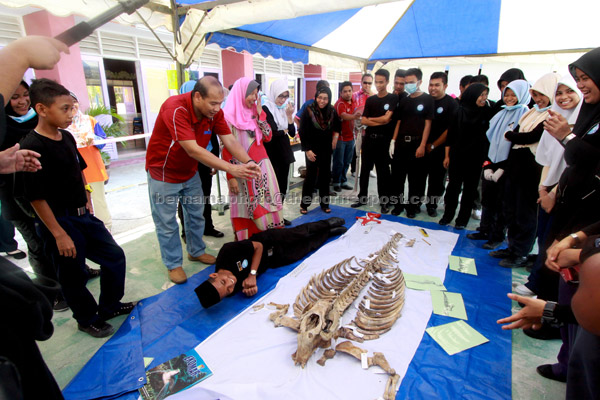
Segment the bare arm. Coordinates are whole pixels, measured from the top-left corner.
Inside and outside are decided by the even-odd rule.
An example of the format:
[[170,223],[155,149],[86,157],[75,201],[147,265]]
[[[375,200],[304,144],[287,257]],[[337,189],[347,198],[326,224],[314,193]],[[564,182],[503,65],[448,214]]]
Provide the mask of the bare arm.
[[28,68],[43,69],[52,69],[56,63],[60,60],[60,52],[69,53],[68,47],[63,43],[53,38],[38,36],[28,36],[15,41],[0,50],[0,70],[3,76],[0,80],[0,93],[4,98],[4,106],[6,105],[22,79],[25,72]]
[[[253,241],[251,243],[253,244],[254,250],[251,262],[250,269],[252,271],[257,271],[259,267],[260,263],[262,257],[263,247],[262,243]],[[243,293],[248,296],[252,296],[256,294],[258,290],[256,283],[256,276],[251,274],[250,273],[243,283]]]
[[60,256],[76,258],[76,248],[71,238],[64,230],[57,221],[53,213],[46,200],[35,200],[31,202],[31,204],[37,214],[47,228],[55,238]]
[[574,315],[581,326],[588,331],[596,335],[600,335],[600,292],[598,288],[600,284],[600,254],[596,254],[585,261],[581,267],[580,272],[580,282],[579,287],[573,298],[571,303]]

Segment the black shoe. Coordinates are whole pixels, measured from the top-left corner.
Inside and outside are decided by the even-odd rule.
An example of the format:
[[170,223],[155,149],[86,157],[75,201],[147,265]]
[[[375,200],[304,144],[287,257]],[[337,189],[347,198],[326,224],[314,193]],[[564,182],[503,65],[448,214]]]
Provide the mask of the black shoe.
[[289,226],[293,223],[292,222],[286,219],[283,220],[284,226]]
[[392,209],[391,213],[392,215],[397,216],[401,214],[404,210],[404,207],[401,205],[397,205]]
[[218,238],[221,238],[225,236],[224,233],[213,228],[214,229],[206,230],[204,232],[204,236],[210,236]]
[[438,214],[437,213],[436,209],[428,208],[427,211],[428,215],[433,218],[437,217]]
[[88,279],[93,279],[99,277],[101,274],[101,270],[99,269],[93,269],[86,265],[86,269],[89,277]]
[[109,336],[114,333],[114,328],[109,324],[104,321],[100,320],[90,325],[85,327],[78,323],[78,329],[94,337],[99,338],[103,338]]
[[457,230],[463,230],[467,227],[465,225],[457,224],[456,223],[454,228]]
[[333,190],[336,192],[341,192],[342,190],[340,186],[339,185],[335,185],[334,187],[333,185]]
[[502,267],[509,268],[516,268],[525,267],[529,262],[527,256],[512,256],[514,257],[509,257],[501,260],[498,264]]
[[100,312],[99,315],[100,319],[104,321],[114,318],[121,315],[126,315],[130,313],[133,309],[136,306],[137,302],[129,302],[127,303],[120,303],[120,306],[115,310],[111,313],[104,313]]
[[329,196],[336,196],[339,194],[335,191],[331,191],[329,194]]
[[503,243],[504,242],[498,242],[490,240],[489,240],[481,246],[484,249],[491,250],[495,249]]
[[348,184],[347,183],[343,183],[341,186],[341,189],[348,190],[353,190],[354,188]]
[[406,215],[407,217],[412,219],[416,217],[416,215],[414,211],[407,211]]
[[528,329],[523,329],[523,333],[528,336],[532,338],[542,340],[546,340],[561,339],[560,330],[559,328],[553,327],[547,324],[542,324],[542,327],[540,329],[536,330],[530,328]]
[[356,201],[356,202],[351,204],[351,207],[354,208],[362,207],[363,206],[367,204],[360,201]]
[[6,252],[6,255],[12,257],[17,260],[24,259],[27,255],[24,251],[17,249],[16,250],[8,252]]
[[69,309],[69,307],[64,299],[58,300],[60,299],[56,299],[54,302],[53,306],[53,310],[57,312],[61,312],[65,311]]
[[381,207],[381,212],[382,214],[386,214],[390,211],[389,207],[385,204],[382,204]]
[[564,376],[556,375],[553,370],[551,364],[545,364],[537,367],[536,370],[538,374],[545,378],[561,382],[566,382],[566,376]]
[[503,259],[509,258],[514,256],[511,251],[507,248],[503,249],[497,250],[487,253],[492,257],[496,258]]
[[488,235],[485,233],[479,231],[477,232],[468,234],[467,237],[468,239],[475,240],[488,240]]
[[444,226],[448,225],[451,221],[452,220],[447,219],[444,217],[442,217],[438,223],[439,225]]
[[421,213],[421,209],[422,208],[418,207],[414,209],[414,214],[417,215],[415,214],[419,214]]
[[331,228],[329,232],[329,237],[338,236],[344,234],[348,229],[344,226],[338,226]]

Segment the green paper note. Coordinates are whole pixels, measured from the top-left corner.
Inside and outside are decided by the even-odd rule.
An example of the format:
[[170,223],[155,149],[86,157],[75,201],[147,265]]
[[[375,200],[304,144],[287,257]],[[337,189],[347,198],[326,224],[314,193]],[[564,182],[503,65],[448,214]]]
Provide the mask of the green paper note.
[[436,314],[467,320],[467,316],[462,295],[459,293],[455,293],[443,291],[431,291],[432,302],[433,306],[433,312]]
[[440,278],[432,276],[424,275],[418,275],[406,273],[403,273],[407,288],[416,290],[429,291],[445,291],[446,289],[443,284]]
[[462,320],[426,329],[426,331],[450,356],[465,350],[490,341]]
[[151,365],[149,364],[155,359],[151,357],[144,357],[144,366],[145,368],[149,366],[147,365]]
[[473,275],[477,275],[475,260],[471,258],[462,257],[454,256],[449,256],[449,265],[450,269],[459,272]]

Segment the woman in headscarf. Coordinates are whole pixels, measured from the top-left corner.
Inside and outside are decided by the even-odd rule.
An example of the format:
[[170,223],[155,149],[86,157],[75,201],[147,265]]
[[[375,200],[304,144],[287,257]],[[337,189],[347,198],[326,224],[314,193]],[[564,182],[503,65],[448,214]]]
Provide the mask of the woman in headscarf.
[[535,160],[537,145],[544,131],[543,121],[548,117],[552,98],[559,78],[559,74],[549,73],[538,79],[530,90],[531,96],[535,103],[533,107],[519,119],[519,124],[514,130],[506,132],[504,136],[512,145],[507,162],[504,207],[504,217],[507,222],[508,232],[508,248],[497,252],[503,252],[507,257],[500,261],[500,266],[512,268],[525,266],[528,262],[528,256],[532,249],[535,242],[537,227],[537,215],[538,185],[541,174],[541,167]]
[[[14,199],[15,195],[14,176],[10,175],[0,175],[0,196],[3,224],[8,224],[14,237],[14,226],[18,229],[27,244],[29,256],[29,263],[36,274],[49,278],[56,281],[57,277],[53,264],[44,254],[43,243],[37,234],[33,217],[24,212]],[[29,95],[29,86],[26,82],[22,81],[9,101],[5,108],[6,117],[6,135],[0,151],[14,146],[23,137],[37,126],[38,116],[31,106]],[[16,240],[14,248],[16,250]],[[62,306],[61,310],[66,309]]]
[[[296,131],[293,119],[294,108],[293,103],[289,102],[290,94],[287,79],[283,78],[272,82],[265,103],[262,107],[266,115],[266,120],[269,124],[273,133],[271,141],[265,143],[265,147],[270,160],[274,168],[283,203],[287,192],[290,165],[296,161],[290,143],[289,139],[295,137]],[[291,225],[289,221],[284,219],[284,225]]]
[[100,151],[105,145],[94,146],[94,140],[107,138],[101,126],[94,118],[82,112],[79,107],[80,105],[75,94],[71,93],[74,101],[73,106],[73,117],[72,124],[66,129],[72,133],[76,141],[79,152],[88,166],[83,172],[87,183],[90,187],[92,200],[94,211],[94,215],[103,222],[107,229],[111,232],[112,226],[112,218],[106,201],[104,184],[108,176]]
[[[502,94],[507,84],[515,80],[527,80],[522,70],[517,68],[511,68],[502,73],[497,82],[498,88]],[[492,107],[492,116],[496,114],[502,110],[502,106],[505,104],[502,97]]]
[[[540,206],[538,212],[538,254],[532,271],[528,278],[528,282],[515,288],[515,293],[522,295],[536,295],[542,299],[556,301],[558,294],[558,273],[545,268],[546,250],[553,242],[547,240],[552,220],[551,212],[555,205],[558,180],[567,166],[564,157],[564,147],[552,136],[545,130],[538,145],[535,158],[537,163],[543,166],[538,189],[539,195],[538,202]],[[552,112],[559,113],[565,118],[570,126],[574,125],[576,121],[583,102],[583,97],[571,75],[566,75],[558,81],[551,107]]]
[[[503,242],[505,237],[506,223],[503,217],[503,203],[505,178],[504,173],[509,152],[512,144],[504,138],[504,134],[516,128],[520,119],[529,109],[527,105],[531,98],[529,92],[530,84],[523,80],[515,80],[505,87],[502,97],[505,103],[502,108],[490,121],[489,129],[486,133],[489,142],[488,159],[484,164],[482,187],[482,215],[480,227],[480,232],[487,236],[488,241],[482,247],[486,249],[493,249],[497,247]],[[494,251],[490,255],[495,256]]]
[[455,225],[464,227],[468,224],[476,195],[483,163],[487,155],[488,142],[485,134],[488,128],[491,110],[487,102],[487,96],[490,90],[484,85],[479,83],[471,84],[463,93],[454,123],[450,126],[446,143],[444,166],[448,169],[449,181],[444,199],[445,208],[443,216],[439,222],[440,225],[448,225],[454,218],[462,187],[462,194],[460,210]]
[[[259,101],[257,105],[259,83],[244,76],[235,82],[228,97],[227,102],[223,110],[227,122],[233,134],[254,162],[258,164],[261,169],[261,178],[252,180],[239,179],[227,174],[228,184],[230,195],[230,212],[234,232],[237,240],[247,239],[255,233],[272,228],[283,228],[282,203],[276,176],[265,149],[264,142],[271,140],[271,130],[265,119],[265,114],[262,109]],[[240,163],[224,148],[222,152],[223,160],[237,164]]]
[[300,213],[305,214],[312,201],[313,192],[316,184],[319,190],[320,206],[325,213],[330,213],[329,202],[329,185],[331,174],[331,161],[334,148],[335,149],[341,128],[340,120],[331,102],[331,89],[323,86],[318,89],[315,94],[315,100],[302,115],[300,125],[300,135],[303,151],[305,151],[307,172],[303,185]]

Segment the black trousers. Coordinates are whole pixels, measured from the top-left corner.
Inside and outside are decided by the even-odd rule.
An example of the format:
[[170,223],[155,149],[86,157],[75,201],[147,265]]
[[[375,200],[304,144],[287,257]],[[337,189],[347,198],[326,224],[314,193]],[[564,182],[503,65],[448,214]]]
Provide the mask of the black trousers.
[[282,197],[281,199],[283,203],[287,192],[289,173],[290,167],[290,163],[278,161],[279,162],[272,163],[273,168],[276,176],[279,188]]
[[437,209],[438,205],[441,200],[445,190],[445,181],[447,170],[444,168],[443,163],[445,156],[445,146],[439,146],[425,156],[425,177],[427,185],[427,203],[426,207],[433,210]]
[[50,258],[46,256],[42,239],[37,234],[35,226],[35,220],[32,218],[25,218],[27,219],[15,220],[11,220],[11,222],[18,230],[27,244],[28,252],[28,257],[29,263],[36,274],[43,276],[53,281],[57,281],[57,276],[56,269]]
[[448,172],[449,176],[449,181],[444,198],[445,207],[444,211],[443,218],[449,221],[453,221],[458,204],[458,200],[462,189],[462,194],[458,216],[456,220],[456,224],[466,226],[469,221],[480,181],[481,171],[481,162],[475,161],[459,156],[451,156],[449,168]]
[[595,399],[600,398],[600,336],[595,335],[580,327],[577,330],[576,337],[572,346],[568,367],[567,377],[566,400]]
[[[87,213],[81,216],[56,216],[57,221],[66,232],[74,243],[76,250],[76,258],[60,256],[55,239],[43,223],[38,221],[36,225],[39,234],[43,241],[46,254],[50,256],[57,268],[59,282],[62,287],[62,292],[69,306],[73,312],[73,316],[82,326],[88,326],[98,320],[98,312],[110,313],[120,306],[120,301],[124,294],[126,263],[125,254],[105,227],[102,221]],[[98,304],[86,286],[87,281],[89,276],[86,269],[86,258],[101,266],[100,286],[101,290]]]
[[539,197],[538,188],[542,167],[536,162],[533,153],[527,148],[511,149],[507,165],[505,191],[504,217],[507,222],[508,234],[508,247],[515,256],[527,256],[531,251],[535,242],[537,227],[538,206],[537,201]]
[[331,177],[331,161],[332,155],[331,148],[327,149],[322,149],[316,152],[316,161],[310,161],[305,155],[306,165],[306,176],[303,184],[302,193],[301,208],[306,209],[311,205],[314,190],[316,185],[319,191],[320,205],[323,209],[329,207],[329,184]]
[[283,229],[269,229],[265,231],[254,234],[249,240],[257,241],[273,249],[273,255],[268,259],[269,267],[274,268],[284,266],[297,261],[301,259],[309,253],[321,247],[325,241],[329,238],[330,224],[325,220],[302,224],[295,227]]
[[550,237],[550,229],[552,222],[552,215],[547,213],[539,206],[537,235],[538,241],[538,253],[532,270],[525,285],[536,294],[541,299],[549,301],[557,301],[558,295],[558,288],[560,276],[557,272],[551,270],[545,266],[546,257],[546,252],[555,239]]
[[[420,207],[425,192],[426,172],[426,157],[416,158],[415,153],[420,144],[420,139],[415,139],[410,142],[404,142],[399,139],[396,143],[394,155],[392,162],[392,176],[394,191],[394,196],[398,196],[398,201],[402,203],[408,211],[416,212]],[[405,196],[404,192],[406,179],[408,178],[408,196]]]
[[480,226],[480,231],[488,234],[489,240],[495,242],[500,242],[504,241],[506,232],[506,222],[504,218],[503,206],[504,188],[506,177],[506,173],[504,173],[497,182],[490,181],[482,179],[482,214]]
[[377,185],[379,200],[380,204],[388,204],[392,193],[391,186],[390,160],[389,155],[389,146],[391,139],[383,135],[371,136],[368,132],[363,138],[361,153],[361,160],[359,201],[367,204],[368,198],[368,189],[370,172],[375,165],[377,176]]
[[18,249],[18,242],[14,239],[15,233],[15,228],[13,224],[9,220],[5,219],[1,214],[0,217],[0,252],[10,252]]

